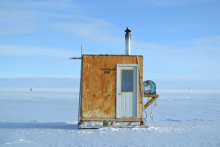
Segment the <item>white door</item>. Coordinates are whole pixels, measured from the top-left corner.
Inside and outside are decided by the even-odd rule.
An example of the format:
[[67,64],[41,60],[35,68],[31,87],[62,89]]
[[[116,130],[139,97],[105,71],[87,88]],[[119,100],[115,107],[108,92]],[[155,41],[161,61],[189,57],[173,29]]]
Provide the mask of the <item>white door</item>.
[[138,65],[130,64],[117,64],[117,68],[116,79],[117,79],[116,86],[116,118],[137,118],[138,100]]

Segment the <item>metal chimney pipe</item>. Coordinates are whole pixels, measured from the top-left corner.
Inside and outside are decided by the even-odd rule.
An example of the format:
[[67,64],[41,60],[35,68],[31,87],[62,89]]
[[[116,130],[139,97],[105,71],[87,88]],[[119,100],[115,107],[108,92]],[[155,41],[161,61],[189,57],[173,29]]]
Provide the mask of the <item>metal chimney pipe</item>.
[[128,29],[128,26],[127,29],[124,31],[126,32],[125,37],[125,55],[130,55],[131,53],[131,44],[130,46],[131,42],[131,33],[130,35],[131,30]]

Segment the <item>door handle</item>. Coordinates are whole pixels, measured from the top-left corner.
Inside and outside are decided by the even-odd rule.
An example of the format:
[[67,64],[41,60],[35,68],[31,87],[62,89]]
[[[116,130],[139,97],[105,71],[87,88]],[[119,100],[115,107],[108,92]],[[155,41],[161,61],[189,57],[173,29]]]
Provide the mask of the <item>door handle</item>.
[[118,95],[123,95],[120,93],[118,93]]

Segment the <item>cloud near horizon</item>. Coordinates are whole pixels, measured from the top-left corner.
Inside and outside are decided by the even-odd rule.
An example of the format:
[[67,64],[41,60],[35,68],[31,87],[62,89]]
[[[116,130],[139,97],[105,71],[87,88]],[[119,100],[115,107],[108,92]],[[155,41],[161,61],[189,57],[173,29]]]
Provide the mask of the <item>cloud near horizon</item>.
[[0,45],[0,55],[8,55],[25,56],[46,56],[63,57],[69,57],[71,55],[76,55],[80,56],[80,52],[75,51],[71,50],[63,49],[59,48],[55,49],[47,48],[38,47],[30,46],[25,46],[7,45]]
[[[177,43],[176,47],[172,47],[172,45],[168,46],[165,46],[157,44],[152,44],[144,42],[140,42],[133,40],[132,41],[132,46],[133,46],[138,49],[142,49],[143,51],[148,48],[151,49],[158,51],[174,52],[181,53],[190,53],[195,54],[220,55],[220,36],[215,36],[211,37],[201,38],[185,42],[183,42]],[[186,45],[185,47],[181,45]],[[178,47],[178,43],[180,47]],[[213,51],[210,51],[211,50]]]

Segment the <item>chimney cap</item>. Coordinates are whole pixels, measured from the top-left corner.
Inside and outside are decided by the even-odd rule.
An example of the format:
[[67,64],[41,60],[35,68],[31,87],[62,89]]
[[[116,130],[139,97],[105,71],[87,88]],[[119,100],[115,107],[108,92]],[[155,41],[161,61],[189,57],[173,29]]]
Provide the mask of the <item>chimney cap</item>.
[[125,32],[128,33],[132,31],[128,29],[128,26],[127,29],[126,28]]

